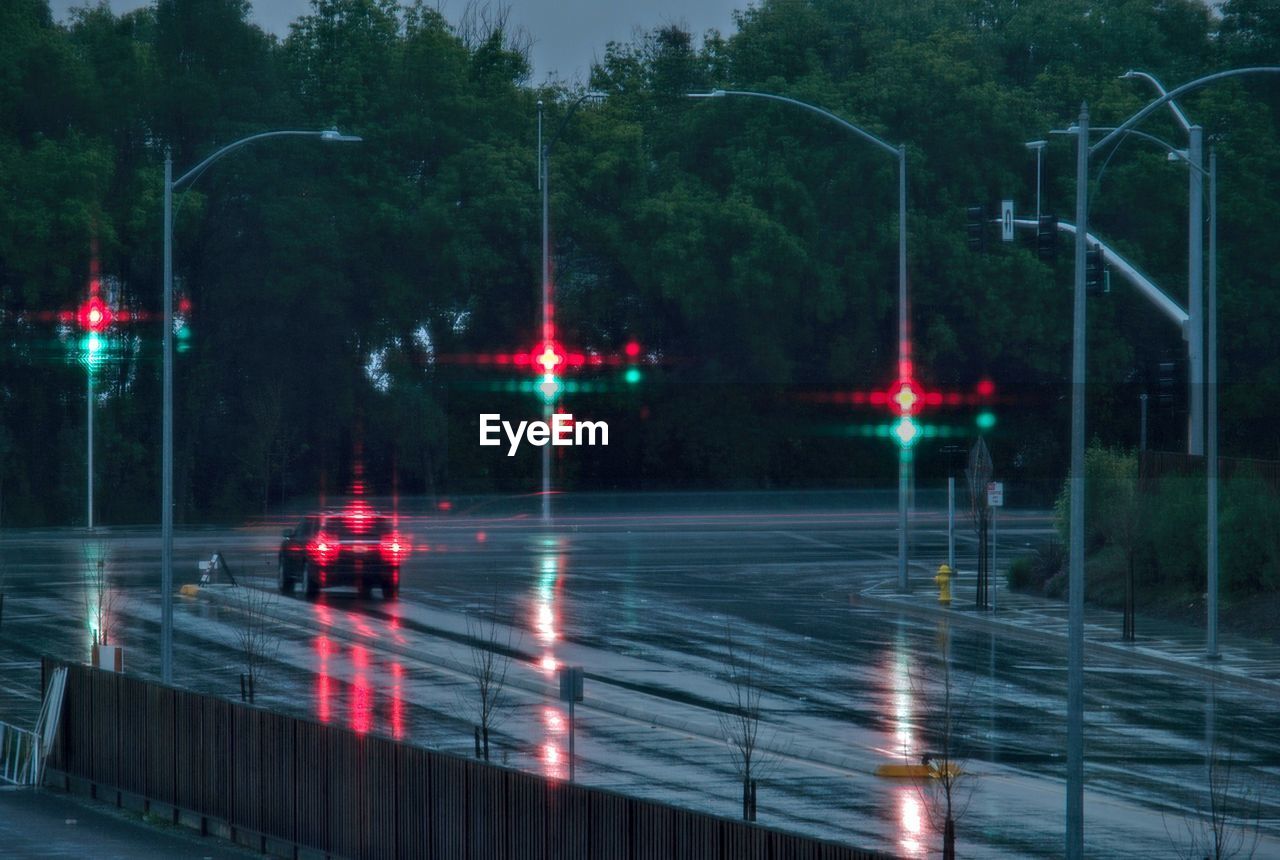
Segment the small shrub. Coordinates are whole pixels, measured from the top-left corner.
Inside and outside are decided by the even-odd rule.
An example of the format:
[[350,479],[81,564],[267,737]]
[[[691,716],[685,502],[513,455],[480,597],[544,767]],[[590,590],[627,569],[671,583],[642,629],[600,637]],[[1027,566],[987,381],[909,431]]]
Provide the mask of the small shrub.
[[1010,564],[1008,571],[1008,582],[1011,590],[1029,590],[1033,584],[1033,565],[1031,557],[1024,556],[1016,559]]

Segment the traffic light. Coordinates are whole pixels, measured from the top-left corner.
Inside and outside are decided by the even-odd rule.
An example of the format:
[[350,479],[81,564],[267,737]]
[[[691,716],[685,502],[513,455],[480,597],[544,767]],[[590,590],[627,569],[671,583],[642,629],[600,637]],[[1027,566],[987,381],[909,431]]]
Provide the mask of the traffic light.
[[623,374],[623,380],[629,385],[635,385],[641,383],[642,375],[638,365],[642,350],[640,344],[634,340],[626,342],[624,352],[628,365]]
[[1160,407],[1169,411],[1174,411],[1178,404],[1178,389],[1179,368],[1177,360],[1162,360],[1157,365],[1157,402]]
[[82,328],[89,332],[100,333],[111,324],[113,317],[111,310],[99,296],[94,294],[81,305],[77,312],[77,320]]
[[1036,247],[1038,258],[1042,261],[1051,262],[1057,257],[1057,244],[1058,220],[1056,215],[1041,215],[1038,222]]
[[107,339],[104,332],[114,319],[110,307],[95,293],[79,307],[76,314],[77,321],[85,331],[85,335],[80,339],[80,361],[91,371],[95,370],[104,360],[107,350]]
[[890,390],[888,399],[891,406],[900,418],[895,422],[892,432],[900,447],[908,450],[920,436],[920,427],[912,418],[924,401],[921,392],[916,384],[910,378],[902,378]]
[[970,206],[967,210],[967,221],[966,225],[968,246],[970,251],[981,251],[985,249],[985,236],[986,228],[983,207],[979,206]]
[[1106,282],[1106,272],[1101,247],[1095,243],[1086,250],[1086,261],[1085,282],[1087,295],[1100,295],[1110,291]]
[[550,403],[555,401],[563,388],[556,372],[559,367],[565,363],[565,356],[563,350],[553,341],[547,340],[530,357],[530,364],[540,370],[542,377],[537,387],[545,402]]
[[980,431],[987,431],[993,429],[996,424],[996,417],[994,412],[991,408],[995,392],[995,385],[989,378],[984,378],[977,383],[975,400],[979,408],[974,422]]

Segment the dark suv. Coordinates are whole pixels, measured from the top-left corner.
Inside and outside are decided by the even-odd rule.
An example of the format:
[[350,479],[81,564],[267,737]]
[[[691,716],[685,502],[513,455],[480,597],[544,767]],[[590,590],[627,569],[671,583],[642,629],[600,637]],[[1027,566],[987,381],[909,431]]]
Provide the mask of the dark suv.
[[380,587],[384,598],[393,599],[398,595],[400,566],[410,551],[409,541],[396,530],[392,518],[363,506],[354,506],[343,511],[308,515],[293,530],[285,532],[278,558],[278,588],[283,593],[292,593],[300,581],[308,598],[314,598],[321,589],[336,586],[355,586],[367,597],[375,585]]

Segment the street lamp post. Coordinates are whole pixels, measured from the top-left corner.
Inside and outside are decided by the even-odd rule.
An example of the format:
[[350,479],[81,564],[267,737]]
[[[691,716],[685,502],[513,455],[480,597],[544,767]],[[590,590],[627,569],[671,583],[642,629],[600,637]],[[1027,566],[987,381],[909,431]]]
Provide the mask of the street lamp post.
[[[834,122],[897,159],[899,170],[898,302],[898,379],[903,380],[912,378],[913,373],[907,317],[907,272],[906,268],[907,236],[906,180],[907,173],[905,145],[894,146],[837,115],[820,107],[789,97],[773,94],[751,91],[716,89],[706,93],[688,93],[689,98],[715,98],[729,96],[753,97],[786,103],[818,114]],[[898,516],[899,521],[898,586],[900,591],[907,592],[909,588],[907,569],[911,462],[909,450],[904,445],[899,452]]]
[[[543,101],[538,99],[539,183],[541,194],[541,303],[542,308],[541,343],[544,347],[554,342],[554,326],[549,244],[549,158],[552,149],[566,128],[569,120],[584,101],[591,99],[604,99],[606,94],[589,90],[580,96],[570,105],[555,134],[544,145],[543,140]],[[541,516],[544,524],[550,521],[551,515],[550,499],[551,469],[550,463],[551,445],[543,445],[541,452],[542,492]],[[550,424],[556,395],[545,391],[544,396],[544,419]]]
[[[1189,407],[1187,449],[1190,455],[1204,455],[1204,411],[1203,226],[1203,130],[1201,126],[1192,124],[1175,101],[1169,100],[1168,105],[1178,123],[1188,135],[1189,144],[1183,160],[1188,164],[1188,200],[1188,325],[1185,335],[1188,345],[1188,402]],[[1144,71],[1128,70],[1121,79],[1141,79],[1150,83],[1160,96],[1167,96],[1167,90],[1157,78]]]
[[172,157],[167,148],[164,171],[163,234],[163,316],[162,320],[163,384],[162,430],[161,595],[161,678],[164,683],[172,683],[173,643],[173,575],[172,566],[173,544],[173,280],[172,263],[173,221],[173,191],[178,187],[192,183],[218,159],[250,143],[269,138],[291,136],[317,137],[327,142],[359,142],[361,137],[340,134],[335,128],[321,131],[300,131],[286,130],[266,132],[248,136],[222,147],[175,180],[172,176]]
[[1084,857],[1083,844],[1083,662],[1084,519],[1083,514],[1084,472],[1084,374],[1085,254],[1089,158],[1091,154],[1112,143],[1160,107],[1181,95],[1222,79],[1251,74],[1280,73],[1280,66],[1263,66],[1227,70],[1202,77],[1180,86],[1156,99],[1118,125],[1095,144],[1089,145],[1087,107],[1082,107],[1077,133],[1077,207],[1072,382],[1070,544],[1069,555],[1068,686],[1067,729],[1066,856],[1069,860],[1080,860]]

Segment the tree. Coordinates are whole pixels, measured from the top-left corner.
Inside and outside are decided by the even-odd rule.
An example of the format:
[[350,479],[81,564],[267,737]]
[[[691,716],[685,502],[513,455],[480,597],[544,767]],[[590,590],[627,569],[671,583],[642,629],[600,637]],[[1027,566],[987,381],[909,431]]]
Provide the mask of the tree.
[[279,649],[280,638],[276,630],[277,620],[274,615],[277,598],[276,592],[244,585],[234,585],[231,592],[231,603],[235,613],[232,630],[233,643],[245,672],[241,676],[241,696],[251,702],[255,700],[256,686],[263,676],[265,667],[274,659]]
[[991,511],[987,501],[987,487],[993,476],[992,459],[984,440],[981,436],[970,452],[965,474],[971,502],[971,516],[976,535],[978,559],[977,563],[976,608],[985,609],[989,604],[988,584],[989,576],[988,530],[990,525]]
[[107,546],[104,542],[85,543],[83,550],[85,561],[82,577],[84,590],[82,596],[86,624],[90,633],[90,640],[93,647],[115,643],[121,624],[119,610],[121,601],[120,592],[111,587],[106,565]]
[[514,651],[511,628],[500,627],[492,617],[487,620],[468,614],[465,619],[470,655],[470,664],[467,671],[474,695],[459,693],[459,707],[462,712],[473,718],[476,729],[476,754],[488,761],[490,756],[490,730],[497,727],[508,714],[511,708],[506,691],[507,674]]
[[[757,782],[778,762],[778,754],[771,749],[771,743],[762,743],[759,735],[763,713],[760,669],[755,656],[735,643],[730,629],[725,630],[725,658],[730,692],[728,709],[719,714],[720,727],[724,733],[737,774],[742,781],[742,814],[744,820],[755,821],[757,812]],[[770,735],[771,742],[776,732]]]
[[[1232,858],[1253,858],[1261,835],[1262,798],[1264,785],[1255,780],[1247,780],[1236,770],[1233,752],[1220,746],[1210,728],[1203,792],[1199,794],[1193,812],[1182,819],[1182,833],[1170,832],[1169,821],[1165,820],[1166,831],[1179,856],[1192,860],[1228,860]],[[1210,713],[1216,712],[1216,682],[1210,690]]]
[[909,673],[909,679],[915,713],[919,715],[919,730],[926,745],[920,763],[928,766],[930,773],[916,782],[916,790],[934,831],[943,837],[943,860],[956,860],[956,823],[964,817],[974,788],[972,775],[965,769],[968,761],[966,730],[967,709],[972,696],[972,684],[964,691],[957,691],[951,665],[948,628],[944,620],[939,626],[938,641],[939,650],[932,661]]

